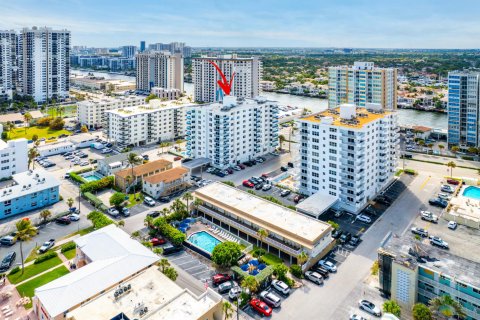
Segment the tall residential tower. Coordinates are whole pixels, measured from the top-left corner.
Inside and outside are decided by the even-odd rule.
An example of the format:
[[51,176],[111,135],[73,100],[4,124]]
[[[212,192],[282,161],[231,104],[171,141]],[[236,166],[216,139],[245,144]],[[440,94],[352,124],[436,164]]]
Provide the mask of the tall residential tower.
[[184,65],[182,53],[177,53],[173,54],[168,52],[145,52],[136,55],[136,80],[137,90],[148,92],[154,87],[160,87],[166,89],[179,89],[183,93],[183,67]]
[[13,92],[16,87],[15,80],[17,61],[16,49],[17,43],[17,36],[14,30],[6,31],[0,31],[0,102],[2,99],[2,95],[11,100],[13,96]]

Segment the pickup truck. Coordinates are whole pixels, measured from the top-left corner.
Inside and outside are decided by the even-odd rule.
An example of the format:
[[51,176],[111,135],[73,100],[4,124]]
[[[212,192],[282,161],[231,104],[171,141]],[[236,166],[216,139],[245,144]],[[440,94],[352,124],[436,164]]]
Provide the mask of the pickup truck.
[[438,216],[433,214],[432,212],[428,211],[422,211],[420,212],[421,216],[421,219],[427,221],[435,223],[439,222],[438,221]]
[[55,240],[53,239],[51,239],[47,241],[38,249],[37,253],[42,254],[46,252],[50,249],[55,245]]

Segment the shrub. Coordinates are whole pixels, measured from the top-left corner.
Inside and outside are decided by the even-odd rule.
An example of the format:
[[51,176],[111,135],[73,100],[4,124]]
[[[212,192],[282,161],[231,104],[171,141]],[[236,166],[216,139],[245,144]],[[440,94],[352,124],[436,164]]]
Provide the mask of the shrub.
[[400,317],[401,313],[401,309],[400,307],[395,301],[391,300],[388,300],[383,303],[383,311],[386,313],[390,313],[398,317]]
[[241,250],[240,245],[236,243],[227,241],[219,244],[215,247],[212,253],[212,261],[218,265],[222,267],[230,267],[236,264],[242,253]]
[[126,195],[125,194],[120,192],[116,192],[111,196],[109,200],[110,204],[115,206],[118,207],[123,203],[125,202]]
[[35,259],[34,264],[38,264],[43,262],[47,260],[49,260],[58,256],[58,254],[54,251],[50,251],[41,255],[37,258]]
[[65,253],[64,252],[72,250],[76,248],[76,244],[73,242],[69,242],[67,243],[63,245],[62,245],[61,249],[61,253]]
[[57,117],[49,122],[49,128],[52,130],[60,130],[64,128],[65,122],[62,118]]
[[81,174],[92,171],[93,169],[90,167],[86,167],[88,168],[83,168],[79,170],[73,172],[76,174]]
[[472,161],[475,159],[471,156],[463,156],[461,157],[463,160],[467,160]]
[[416,171],[412,169],[406,169],[405,168],[404,173],[411,175],[415,175],[416,173]]
[[93,205],[98,209],[103,212],[107,212],[105,211],[109,209],[103,204],[103,203],[100,199],[91,193],[89,192],[87,192],[82,195],[85,199],[86,199]]
[[302,279],[303,277],[302,269],[300,265],[296,264],[292,264],[294,265],[291,265],[290,270],[291,274],[296,277]]
[[36,120],[36,125],[42,127],[44,127],[49,126],[50,122],[53,119],[50,117],[44,117]]
[[235,187],[235,186],[234,182],[230,181],[223,181],[221,182],[229,186],[234,187]]
[[80,186],[80,189],[82,193],[88,192],[92,193],[93,192],[99,191],[103,189],[110,188],[113,186],[114,182],[114,177],[112,176],[108,176],[110,177],[105,177],[99,180],[95,181],[87,182]]
[[80,184],[86,183],[87,181],[82,177],[76,173],[72,172],[70,172],[69,175],[72,180]]
[[114,222],[101,212],[97,211],[92,211],[87,215],[87,219],[91,220],[93,225],[95,229],[98,229],[114,223]]
[[266,251],[264,249],[260,248],[255,248],[252,252],[252,256],[256,258],[258,258],[264,255],[265,253],[266,255]]
[[183,233],[169,224],[167,222],[165,218],[161,217],[159,218],[158,218],[154,221],[154,225],[162,235],[169,239],[174,245],[179,245],[183,243],[185,241],[186,237]]
[[20,266],[18,266],[14,267],[10,272],[9,275],[12,275],[17,273],[21,270]]

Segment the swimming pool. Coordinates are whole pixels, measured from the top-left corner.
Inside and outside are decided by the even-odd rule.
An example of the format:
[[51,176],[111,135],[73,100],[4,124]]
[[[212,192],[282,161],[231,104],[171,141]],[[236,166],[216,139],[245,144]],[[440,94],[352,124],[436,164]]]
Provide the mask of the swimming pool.
[[201,231],[191,234],[188,238],[188,242],[197,247],[210,254],[212,253],[215,246],[222,242],[221,241],[209,233],[205,231]]
[[465,188],[462,194],[463,196],[471,198],[478,200],[480,200],[480,188],[474,186],[470,186],[466,188]]
[[97,181],[101,179],[102,179],[102,177],[94,172],[89,172],[83,175],[81,176],[88,182]]

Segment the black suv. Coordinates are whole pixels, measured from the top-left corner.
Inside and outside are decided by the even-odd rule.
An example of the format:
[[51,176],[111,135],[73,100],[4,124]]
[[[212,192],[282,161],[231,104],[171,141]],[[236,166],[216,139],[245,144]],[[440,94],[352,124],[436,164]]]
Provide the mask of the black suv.
[[162,254],[166,256],[167,255],[168,255],[179,252],[183,250],[183,246],[175,246],[170,244],[163,247],[163,252]]
[[347,232],[345,233],[344,233],[340,236],[339,241],[340,243],[344,244],[349,242],[351,238],[351,234]]
[[5,256],[0,265],[0,272],[4,272],[8,270],[11,266],[15,260],[16,256],[16,253],[14,252],[10,252]]

